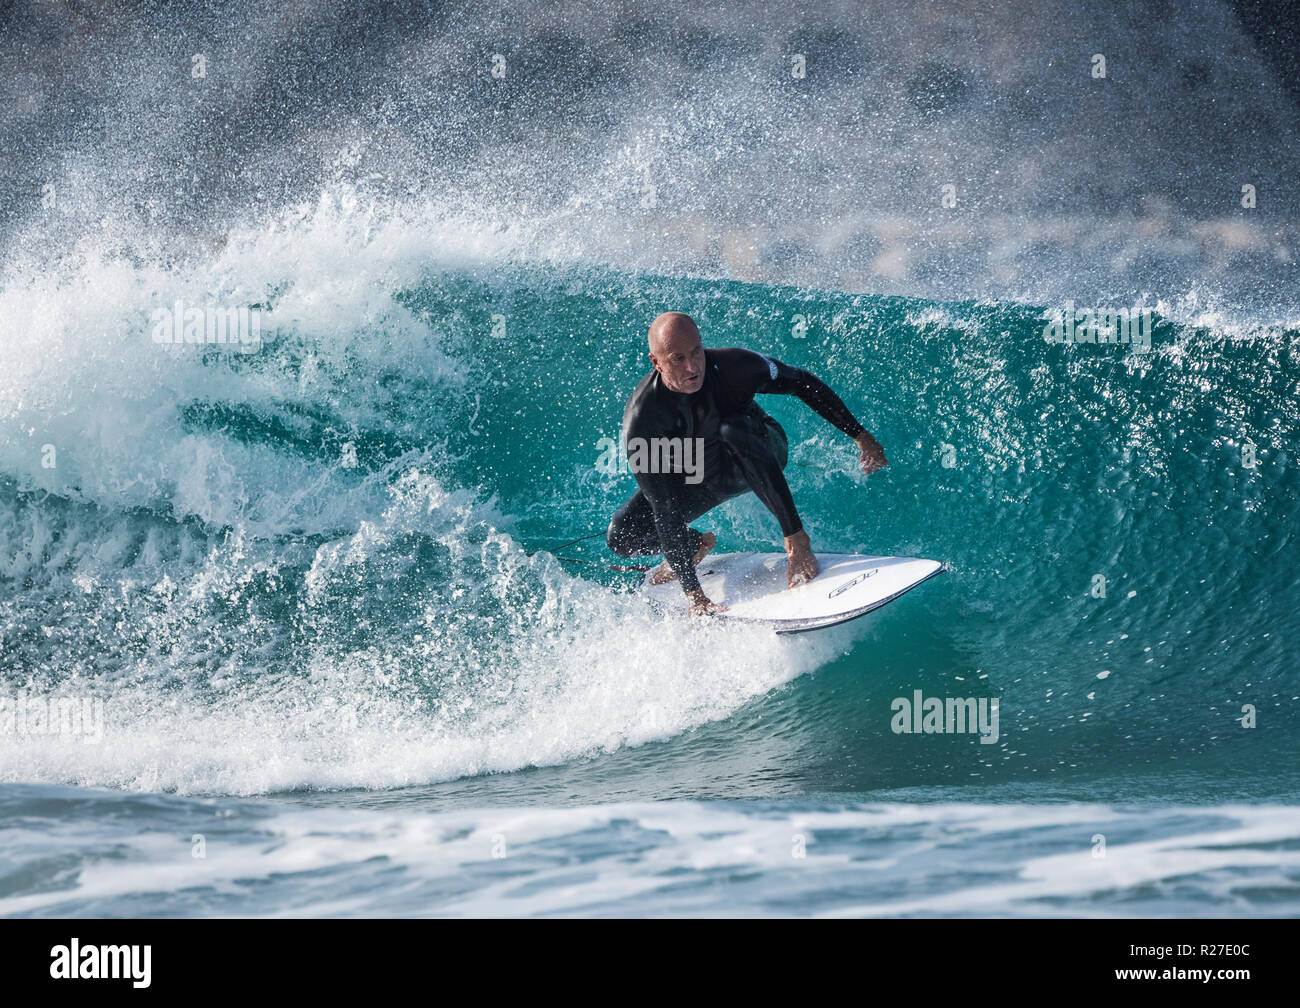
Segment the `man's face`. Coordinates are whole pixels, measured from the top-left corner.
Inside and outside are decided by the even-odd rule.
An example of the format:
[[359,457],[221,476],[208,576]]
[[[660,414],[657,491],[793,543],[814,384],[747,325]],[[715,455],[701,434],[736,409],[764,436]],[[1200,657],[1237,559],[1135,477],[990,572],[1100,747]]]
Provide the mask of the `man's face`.
[[689,394],[699,391],[703,384],[705,373],[705,359],[704,350],[698,330],[693,325],[675,327],[656,340],[659,349],[652,348],[650,358],[665,385],[672,391]]

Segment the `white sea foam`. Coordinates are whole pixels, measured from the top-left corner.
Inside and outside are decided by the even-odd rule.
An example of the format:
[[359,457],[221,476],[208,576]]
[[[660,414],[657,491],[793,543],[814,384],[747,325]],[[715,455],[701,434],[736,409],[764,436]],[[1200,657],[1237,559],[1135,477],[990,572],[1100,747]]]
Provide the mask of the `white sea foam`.
[[[0,899],[0,914],[80,914],[121,905],[164,914],[528,916],[578,915],[883,916],[975,915],[1014,916],[1248,916],[1293,914],[1300,900],[1300,854],[1272,848],[1300,837],[1300,810],[1292,806],[1238,806],[1131,809],[1103,805],[847,804],[800,802],[661,802],[546,809],[492,809],[454,812],[184,807],[166,813],[169,830],[125,819],[124,856],[110,861],[89,857],[59,886]],[[97,837],[66,825],[51,841],[33,834],[13,838],[17,849],[53,848],[76,860]],[[177,837],[182,822],[207,839],[205,857],[195,858],[191,836]],[[1261,903],[1250,892],[1271,892]]]

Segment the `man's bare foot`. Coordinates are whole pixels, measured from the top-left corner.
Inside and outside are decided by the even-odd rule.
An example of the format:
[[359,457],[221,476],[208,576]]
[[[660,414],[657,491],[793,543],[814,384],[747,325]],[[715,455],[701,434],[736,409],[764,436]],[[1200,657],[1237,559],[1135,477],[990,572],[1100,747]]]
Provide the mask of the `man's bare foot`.
[[[665,560],[650,576],[649,581],[651,585],[661,585],[677,579],[678,575]],[[716,546],[717,540],[716,535],[711,532],[705,532],[699,546],[692,560],[693,566],[698,566],[705,556]]]
[[784,542],[788,559],[787,570],[788,587],[793,588],[813,580],[819,574],[819,567],[811,548],[809,536],[802,530],[792,536],[785,537]]

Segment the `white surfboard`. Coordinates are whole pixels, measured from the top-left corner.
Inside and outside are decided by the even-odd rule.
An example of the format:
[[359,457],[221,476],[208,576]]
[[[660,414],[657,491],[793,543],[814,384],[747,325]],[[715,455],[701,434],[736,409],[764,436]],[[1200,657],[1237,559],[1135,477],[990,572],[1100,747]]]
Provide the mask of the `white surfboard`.
[[[730,607],[717,617],[769,625],[778,633],[795,633],[824,628],[855,619],[885,605],[943,570],[943,564],[935,560],[890,556],[867,556],[851,554],[815,554],[821,572],[812,582],[788,589],[786,581],[787,557],[782,553],[751,553],[708,555],[696,570],[701,586],[711,601]],[[677,580],[661,585],[650,585],[648,572],[641,582],[642,591],[654,604],[684,610],[688,602]]]

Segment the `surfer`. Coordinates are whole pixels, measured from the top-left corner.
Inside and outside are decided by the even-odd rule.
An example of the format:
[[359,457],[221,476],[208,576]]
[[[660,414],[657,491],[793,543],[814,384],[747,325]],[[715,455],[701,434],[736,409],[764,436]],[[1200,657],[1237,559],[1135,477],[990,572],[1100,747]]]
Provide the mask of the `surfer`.
[[663,553],[664,561],[651,575],[651,583],[662,584],[677,577],[690,601],[691,615],[705,615],[726,610],[707,599],[694,569],[716,544],[716,535],[689,527],[689,523],[730,498],[752,491],[776,518],[784,538],[789,588],[817,577],[818,565],[783,473],[788,457],[787,436],[779,424],[753,401],[754,394],[793,394],[858,444],[862,472],[869,474],[888,464],[880,443],[859,424],[838,396],[812,373],[742,348],[704,349],[696,323],[687,314],[666,311],[655,319],[649,329],[649,357],[654,369],[641,380],[626,405],[623,421],[624,450],[636,438],[684,445],[690,438],[703,448],[702,474],[648,465],[628,455],[639,488],[616,512],[605,537],[611,550],[623,557]]

